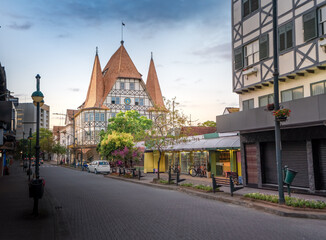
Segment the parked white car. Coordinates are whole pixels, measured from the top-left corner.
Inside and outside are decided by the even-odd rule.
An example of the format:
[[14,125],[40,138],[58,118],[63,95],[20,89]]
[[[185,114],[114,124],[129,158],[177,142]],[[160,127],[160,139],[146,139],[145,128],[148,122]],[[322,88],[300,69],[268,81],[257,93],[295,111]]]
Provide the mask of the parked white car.
[[88,172],[94,172],[95,174],[100,173],[110,173],[110,165],[108,161],[104,160],[96,160],[92,162],[88,165]]

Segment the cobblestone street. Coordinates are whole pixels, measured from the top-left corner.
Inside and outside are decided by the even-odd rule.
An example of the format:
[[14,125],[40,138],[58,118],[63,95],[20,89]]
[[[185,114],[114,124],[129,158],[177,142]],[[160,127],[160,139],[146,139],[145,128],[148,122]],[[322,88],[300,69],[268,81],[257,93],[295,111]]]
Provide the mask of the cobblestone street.
[[65,168],[46,166],[40,169],[47,182],[46,193],[50,197],[60,215],[58,221],[59,239],[170,239],[284,239],[284,235],[289,239],[323,239],[326,221],[322,221],[305,219],[285,218],[229,204],[204,199],[173,191],[158,189],[106,178],[101,175],[97,175]]

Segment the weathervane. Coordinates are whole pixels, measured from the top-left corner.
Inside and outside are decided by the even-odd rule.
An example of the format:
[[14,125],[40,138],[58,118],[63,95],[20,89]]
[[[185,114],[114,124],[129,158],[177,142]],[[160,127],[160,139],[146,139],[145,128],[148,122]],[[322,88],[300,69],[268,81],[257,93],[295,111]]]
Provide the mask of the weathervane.
[[123,21],[120,23],[122,23],[121,28],[121,44],[123,44],[124,43],[123,38],[123,28],[125,25]]

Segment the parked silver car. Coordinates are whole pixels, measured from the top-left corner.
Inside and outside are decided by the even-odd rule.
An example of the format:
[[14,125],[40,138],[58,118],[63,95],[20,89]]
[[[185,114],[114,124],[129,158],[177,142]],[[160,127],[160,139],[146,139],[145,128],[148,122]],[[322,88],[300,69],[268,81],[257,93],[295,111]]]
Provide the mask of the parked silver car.
[[96,161],[92,161],[88,166],[88,172],[94,172],[95,174],[100,173],[110,173],[110,166],[108,161],[104,160],[94,160]]

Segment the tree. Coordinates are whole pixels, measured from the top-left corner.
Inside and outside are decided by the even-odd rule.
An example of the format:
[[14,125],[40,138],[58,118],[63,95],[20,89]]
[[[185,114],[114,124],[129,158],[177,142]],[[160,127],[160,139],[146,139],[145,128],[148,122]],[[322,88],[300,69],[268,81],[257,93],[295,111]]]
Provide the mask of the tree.
[[66,148],[63,146],[62,146],[58,143],[54,145],[52,149],[52,152],[58,155],[58,159],[57,157],[58,160],[60,156],[61,155],[66,153]]
[[113,131],[120,133],[130,133],[133,137],[135,141],[137,141],[142,140],[144,135],[146,131],[150,129],[152,125],[152,121],[143,116],[141,116],[138,112],[134,110],[129,110],[131,111],[121,112],[119,113],[114,117],[108,120],[109,121],[108,126],[106,133],[107,134],[112,134]]
[[199,123],[198,126],[209,127],[216,127],[216,122],[208,120],[208,121],[203,122],[205,123]]
[[172,146],[181,142],[187,141],[184,135],[180,133],[180,129],[186,125],[188,121],[187,117],[177,108],[179,104],[175,101],[176,97],[171,100],[164,99],[165,107],[155,106],[153,110],[154,119],[150,133],[147,137],[145,142],[145,146],[150,149],[156,150],[159,152],[158,167],[158,179],[160,179],[160,163],[162,156],[163,151],[174,147]]
[[[49,130],[45,128],[40,128],[39,137],[40,152],[47,153],[53,153],[52,149],[55,144],[52,131]],[[35,155],[36,137],[36,132],[34,132],[32,136],[32,154]]]
[[111,154],[116,150],[123,150],[126,146],[128,149],[134,147],[133,137],[130,133],[126,133],[113,131],[111,134],[105,134],[99,145],[97,149],[101,156],[112,160],[114,156],[114,155]]
[[[138,149],[134,147],[134,141],[139,141],[143,139],[147,131],[152,127],[152,121],[141,115],[135,110],[130,111],[117,113],[116,117],[109,119],[108,127],[106,131],[101,130],[100,137],[101,137],[100,142],[97,147],[97,151],[99,152],[101,156],[111,160],[119,158],[123,158],[125,162],[128,160],[132,161],[138,159],[134,157],[139,155]],[[114,150],[116,152],[113,154]]]

